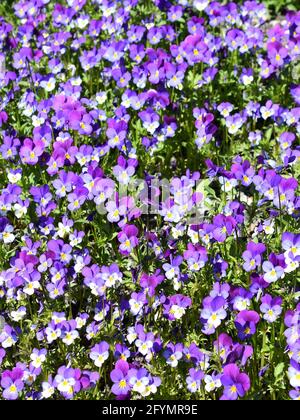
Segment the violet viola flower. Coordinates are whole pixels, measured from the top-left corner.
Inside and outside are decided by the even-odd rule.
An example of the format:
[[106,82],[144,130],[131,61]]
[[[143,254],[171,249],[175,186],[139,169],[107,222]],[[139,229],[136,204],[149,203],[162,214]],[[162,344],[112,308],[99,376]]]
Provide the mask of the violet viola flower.
[[252,346],[248,345],[242,345],[239,343],[233,343],[233,345],[231,349],[229,349],[229,352],[226,358],[226,364],[231,363],[240,362],[241,366],[245,366],[247,363],[248,359],[252,357],[254,351]]
[[1,378],[1,386],[4,390],[2,395],[4,399],[9,400],[16,400],[23,389],[24,388],[24,384],[22,380],[23,379],[24,371],[20,368],[15,367],[12,371],[7,370],[2,373]]
[[22,146],[20,150],[20,156],[23,162],[28,164],[30,165],[36,165],[41,155],[43,154],[44,150],[44,144],[41,140],[37,141],[33,141],[30,139],[25,139]]
[[137,293],[133,292],[131,295],[131,299],[130,297],[128,304],[129,303],[131,313],[135,316],[137,316],[141,314],[144,304],[145,306],[148,302],[148,301],[145,294],[143,292]]
[[233,164],[231,168],[231,172],[235,175],[236,179],[241,181],[242,185],[246,186],[247,187],[251,185],[254,177],[255,173],[254,169],[251,167],[250,162],[246,160],[246,161],[239,163],[237,163]]
[[288,50],[284,47],[278,42],[272,42],[267,45],[268,51],[268,56],[272,65],[276,66],[274,67],[279,67],[283,65],[285,60],[288,56]]
[[113,196],[115,189],[115,184],[113,180],[107,179],[97,179],[97,181],[95,181],[94,190],[95,197],[94,200],[97,205],[99,205],[103,204],[106,200],[111,198]]
[[79,209],[84,203],[86,200],[88,195],[88,191],[85,187],[81,187],[74,190],[74,192],[73,192],[68,195],[68,199],[69,203],[68,208],[70,211],[75,211]]
[[188,390],[192,393],[194,393],[200,390],[201,386],[201,383],[204,377],[204,373],[200,370],[194,368],[190,368],[192,369],[189,369],[189,375],[186,380]]
[[208,392],[212,392],[216,389],[220,388],[222,385],[221,380],[221,376],[220,374],[212,373],[212,375],[205,375],[204,379],[205,385],[205,390]]
[[112,265],[108,267],[104,266],[101,268],[101,277],[103,280],[106,287],[112,287],[121,282],[122,280],[123,274],[120,272],[119,267],[117,264],[112,264]]
[[282,236],[282,246],[285,252],[284,254],[286,262],[290,260],[295,261],[299,261],[300,259],[300,234],[294,234],[289,232],[285,232]]
[[230,216],[225,216],[222,214],[218,214],[220,215],[215,216],[213,220],[213,227],[214,225],[213,235],[214,239],[218,242],[223,242],[227,239],[227,235],[231,235],[237,223],[236,222],[234,218]]
[[228,128],[228,132],[233,135],[237,134],[242,127],[244,123],[242,116],[240,114],[236,114],[226,118],[226,127]]
[[287,340],[287,342],[289,346],[294,346],[300,339],[300,327],[299,323],[300,315],[300,304],[298,304],[295,311],[288,311],[285,315],[285,325],[288,327],[284,334]]
[[164,278],[164,276],[160,274],[160,270],[158,270],[152,275],[148,275],[144,273],[141,276],[140,281],[140,285],[143,289],[143,294],[148,294],[152,298],[155,294],[155,290],[157,286],[163,282]]
[[247,246],[247,250],[243,253],[243,258],[245,262],[244,261],[243,268],[248,272],[253,271],[261,265],[262,261],[261,255],[266,251],[266,246],[263,244],[253,242],[249,242]]
[[227,102],[222,102],[217,108],[217,109],[224,118],[227,118],[230,114],[234,108],[234,107],[231,103]]
[[81,372],[83,373],[82,374],[80,380],[81,386],[83,390],[89,389],[95,386],[99,380],[100,376],[98,372],[92,372],[85,370]]
[[280,135],[279,140],[280,147],[282,150],[286,150],[290,148],[295,140],[296,140],[296,137],[294,133],[286,132],[285,132]]
[[139,353],[140,353],[147,358],[147,356],[151,356],[151,353],[153,349],[155,339],[154,334],[150,333],[145,333],[143,325],[139,324],[135,326],[135,331],[138,338],[135,342],[136,347],[137,346]]
[[173,343],[169,343],[166,348],[166,349],[163,354],[164,358],[165,358],[168,365],[174,368],[178,366],[178,363],[181,358],[182,360],[183,354],[183,346],[180,342],[174,345]]
[[251,304],[251,300],[253,296],[251,292],[243,288],[234,288],[231,293],[231,303],[233,307],[234,310],[241,311],[246,310]]
[[253,69],[246,69],[244,68],[240,77],[240,82],[244,84],[246,86],[250,85],[253,81],[254,79],[253,73]]
[[148,34],[147,36],[150,43],[150,44],[155,45],[157,45],[160,41],[162,39],[163,35],[161,28],[156,27],[152,27],[148,32]]
[[289,392],[289,395],[291,399],[295,401],[299,401],[300,399],[300,387],[299,389],[293,390]]
[[146,110],[139,113],[139,116],[143,123],[143,125],[148,132],[152,135],[153,135],[159,126],[160,124],[159,119],[160,121],[159,115],[154,112],[153,109],[150,108]]
[[227,262],[221,258],[219,254],[217,254],[213,260],[212,263],[213,267],[213,271],[214,277],[216,281],[220,281],[222,278],[226,277],[226,274],[229,266]]
[[232,350],[233,346],[233,341],[231,337],[227,334],[225,333],[221,333],[218,338],[214,343],[214,348],[218,353],[220,355],[220,359],[225,363],[228,357],[228,356]]
[[187,247],[187,249],[184,253],[184,257],[188,264],[189,270],[196,272],[200,271],[205,265],[208,260],[208,257],[206,248],[199,245],[194,246],[193,244],[189,243]]
[[114,357],[118,360],[120,359],[125,361],[130,357],[131,353],[127,346],[124,346],[120,344],[116,344],[114,352]]
[[82,274],[84,277],[84,284],[91,289],[92,293],[93,294],[97,296],[103,296],[105,292],[106,288],[101,274],[99,266],[98,266],[94,264],[90,267],[86,267],[82,270]]
[[299,388],[300,386],[300,363],[297,363],[293,358],[290,363],[290,366],[288,370],[288,378],[289,376],[290,385],[295,388]]
[[58,325],[57,326],[53,320],[45,329],[45,336],[48,343],[50,344],[55,341],[61,336],[62,332]]
[[269,118],[274,116],[278,110],[279,106],[276,104],[272,104],[274,103],[270,100],[266,102],[265,106],[263,106],[260,108],[260,112],[263,119],[266,120]]
[[39,369],[42,365],[46,359],[47,351],[46,349],[33,349],[31,356],[30,355],[32,365],[35,369]]
[[101,343],[97,344],[92,348],[90,353],[90,357],[94,362],[94,363],[97,367],[101,367],[105,361],[106,360],[108,359],[109,355],[109,345],[107,342],[103,341]]
[[49,284],[47,284],[46,288],[49,293],[49,297],[52,299],[56,299],[63,295],[65,291],[66,283],[65,279],[60,281],[55,281]]
[[235,324],[238,331],[238,337],[242,340],[248,339],[249,338],[253,336],[256,332],[256,326],[260,320],[260,316],[259,315],[256,311],[252,311],[244,310],[245,311],[240,311],[235,320]]
[[129,159],[127,162],[126,159],[121,156],[118,159],[118,165],[113,168],[113,172],[116,177],[120,183],[126,185],[130,182],[130,178],[134,175],[135,171],[136,166],[137,167],[138,163],[136,159]]
[[42,384],[41,399],[44,399],[51,398],[55,391],[55,387],[53,385],[53,379],[51,375],[49,375],[47,381],[44,381]]
[[168,297],[164,305],[164,314],[170,321],[174,321],[180,319],[184,316],[185,313],[187,308],[188,308],[192,305],[192,301],[189,297],[179,294]]
[[62,322],[61,327],[62,335],[61,333],[61,338],[62,342],[68,346],[72,345],[73,344],[75,340],[79,338],[79,333],[76,329],[77,324],[75,320],[69,320],[71,321],[66,321]]
[[105,207],[108,213],[107,217],[108,221],[112,223],[119,222],[122,216],[126,216],[127,210],[126,200],[120,200],[120,202],[116,202],[116,200],[114,201],[108,201]]
[[3,143],[0,147],[0,151],[3,157],[3,158],[8,160],[12,159],[16,156],[17,152],[17,150],[21,144],[19,140],[6,136],[3,139]]
[[168,20],[172,22],[176,22],[177,21],[181,18],[183,14],[183,10],[182,6],[171,6],[168,12]]
[[202,354],[199,348],[195,343],[190,343],[192,344],[188,347],[184,347],[183,351],[184,359],[185,361],[189,363],[191,362],[195,364],[196,366],[200,362]]
[[118,235],[118,239],[120,243],[119,249],[121,254],[124,255],[130,255],[133,249],[137,246],[139,242],[137,237],[139,232],[135,225],[125,225],[122,230]]
[[177,257],[171,259],[171,264],[166,263],[163,265],[163,269],[165,272],[166,278],[170,280],[171,280],[178,277],[180,274],[180,265],[181,265],[183,260],[181,256],[177,256]]
[[233,51],[239,48],[244,44],[244,40],[245,36],[243,32],[243,31],[236,29],[232,29],[228,31],[226,35],[226,41],[228,45],[230,51]]
[[229,296],[230,292],[230,285],[226,283],[221,283],[218,282],[214,283],[213,287],[210,293],[210,297],[214,298],[217,297],[223,297],[226,301]]
[[63,366],[58,369],[57,374],[54,379],[53,385],[60,391],[64,398],[68,399],[72,399],[74,395],[80,391],[81,387],[80,379],[81,373],[80,369],[76,369],[65,367],[67,366]]
[[[164,68],[165,67],[159,67],[157,63],[151,63],[147,65],[147,68],[150,74],[149,78],[149,82],[150,82],[153,84],[157,84],[161,81],[159,80],[163,80],[165,75]],[[147,114],[143,114],[142,111],[140,117],[144,122],[144,120],[143,118],[147,116]]]
[[16,332],[12,327],[7,324],[0,330],[0,341],[1,345],[4,349],[9,348],[15,345],[15,344],[18,340],[18,337]]
[[281,177],[281,181],[280,181],[278,190],[277,190],[274,198],[273,199],[274,205],[278,208],[287,207],[287,209],[290,205],[294,206],[293,205],[295,198],[295,191],[297,190],[298,186],[298,181],[294,178],[290,178],[286,179]]
[[293,97],[295,101],[299,106],[300,104],[300,85],[296,86],[294,86],[291,90],[291,94]]
[[116,395],[117,396],[122,396],[128,395],[129,392],[131,388],[129,382],[128,372],[129,370],[129,365],[126,361],[122,360],[118,360],[116,363],[115,368],[110,374],[111,379],[114,384],[111,389],[112,393]]
[[141,368],[139,369],[130,369],[128,372],[128,377],[130,386],[132,387],[132,391],[137,392],[142,395],[144,394],[149,383],[150,382],[149,377],[149,373],[145,368]]
[[285,265],[284,261],[283,261],[274,254],[270,254],[269,259],[269,261],[265,261],[262,266],[263,269],[265,274],[264,275],[264,279],[268,284],[275,282],[279,279],[283,278],[284,276],[284,271]]
[[225,366],[223,371],[223,375],[221,377],[221,382],[224,387],[224,393],[220,400],[235,400],[239,397],[243,398],[250,388],[250,380],[247,374],[241,372],[236,364],[230,364]]
[[264,79],[268,79],[276,70],[275,66],[274,66],[267,60],[263,60],[261,65],[260,76]]
[[271,295],[267,294],[260,299],[262,303],[260,307],[261,312],[264,314],[263,317],[267,322],[271,323],[275,322],[282,312],[282,298],[278,297],[274,298]]
[[227,317],[227,313],[225,309],[227,305],[226,301],[222,296],[218,296],[214,298],[210,297],[205,298],[203,302],[203,308],[201,312],[200,318],[204,326],[203,332],[208,335],[214,334],[215,330],[220,326],[222,321]]
[[116,122],[116,121],[111,119],[109,120],[108,121],[108,128],[106,133],[108,138],[108,145],[113,148],[117,147],[117,148],[121,149],[125,141],[125,140],[127,133],[127,125],[125,121]]

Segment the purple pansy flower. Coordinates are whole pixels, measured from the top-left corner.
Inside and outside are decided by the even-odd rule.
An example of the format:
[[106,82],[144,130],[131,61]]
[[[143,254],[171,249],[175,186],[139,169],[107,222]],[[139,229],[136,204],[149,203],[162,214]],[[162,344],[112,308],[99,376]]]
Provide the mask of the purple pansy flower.
[[247,374],[241,372],[236,364],[230,364],[225,366],[223,371],[223,375],[221,377],[221,382],[224,387],[224,393],[221,399],[224,400],[235,400],[239,397],[243,398],[247,392],[250,388],[250,380]]
[[271,283],[275,282],[279,279],[283,278],[284,276],[284,268],[281,263],[280,259],[277,258],[275,254],[271,254],[269,257],[269,261],[265,261],[262,266],[262,267],[264,271],[264,279],[267,283]]
[[183,346],[180,342],[174,345],[173,343],[169,343],[166,348],[166,349],[163,354],[165,359],[168,365],[174,368],[178,366],[179,359],[180,360],[183,356]]
[[105,361],[106,360],[108,359],[109,355],[109,345],[107,342],[103,341],[101,343],[97,344],[92,348],[90,353],[90,357],[94,362],[94,363],[97,367],[101,367]]
[[189,369],[189,375],[186,380],[188,390],[192,393],[194,393],[200,390],[202,380],[204,377],[204,373],[200,370],[194,368],[190,368],[192,369]]
[[25,163],[26,163],[30,165],[36,165],[44,151],[44,144],[41,140],[37,141],[33,141],[30,139],[25,139],[22,146],[20,150],[20,156],[24,164]]
[[221,325],[222,322],[227,316],[226,308],[227,304],[225,298],[218,296],[214,298],[210,297],[204,299],[203,304],[203,308],[201,312],[200,318],[204,326],[203,332],[206,334],[213,334],[217,328]]
[[238,331],[238,335],[241,340],[244,340],[249,338],[253,336],[256,332],[256,327],[259,321],[260,321],[260,317],[258,313],[255,311],[251,311],[246,310],[239,312],[235,320],[235,324]]
[[112,387],[112,393],[116,395],[117,396],[124,396],[128,394],[130,390],[129,377],[128,378],[129,365],[126,361],[122,360],[118,360],[120,361],[117,361],[115,367],[110,374],[111,379],[114,384]]
[[248,272],[252,271],[254,270],[261,265],[262,261],[261,255],[266,251],[266,246],[263,244],[252,242],[251,242],[247,245],[247,249],[243,254],[243,258],[245,262],[244,261],[243,268]]
[[192,301],[189,297],[179,294],[168,297],[164,305],[164,315],[171,321],[173,321],[178,320],[182,318],[186,312],[186,309],[190,307],[192,305]]
[[260,307],[261,312],[264,314],[263,317],[266,320],[270,323],[271,323],[275,322],[282,312],[282,308],[281,306],[282,302],[282,298],[278,297],[274,298],[271,295],[267,294],[260,299],[262,303]]
[[137,237],[139,232],[135,225],[125,225],[122,230],[118,235],[118,239],[120,243],[119,249],[121,254],[126,255],[130,255],[133,249],[137,246],[139,242]]
[[9,400],[16,400],[19,396],[24,387],[24,383],[22,380],[24,375],[24,371],[20,368],[15,367],[12,371],[7,370],[2,373],[1,378],[1,386],[4,390],[2,395],[4,399]]

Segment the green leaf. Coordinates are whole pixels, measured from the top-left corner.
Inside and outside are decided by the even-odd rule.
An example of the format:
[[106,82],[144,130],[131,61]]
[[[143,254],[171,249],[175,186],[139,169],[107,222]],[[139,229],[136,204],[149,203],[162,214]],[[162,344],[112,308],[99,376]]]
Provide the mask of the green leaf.
[[274,374],[275,378],[278,378],[283,372],[285,367],[285,363],[283,362],[280,363],[276,366],[274,370]]

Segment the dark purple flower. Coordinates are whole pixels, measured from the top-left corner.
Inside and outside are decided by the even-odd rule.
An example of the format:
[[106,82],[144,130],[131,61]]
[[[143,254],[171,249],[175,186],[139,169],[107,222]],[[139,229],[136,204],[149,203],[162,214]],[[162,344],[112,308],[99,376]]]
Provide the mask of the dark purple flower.
[[249,338],[253,336],[256,332],[256,326],[260,320],[260,316],[257,312],[253,311],[243,310],[245,311],[240,311],[235,320],[235,324],[238,331],[238,337],[242,340],[248,339]]

